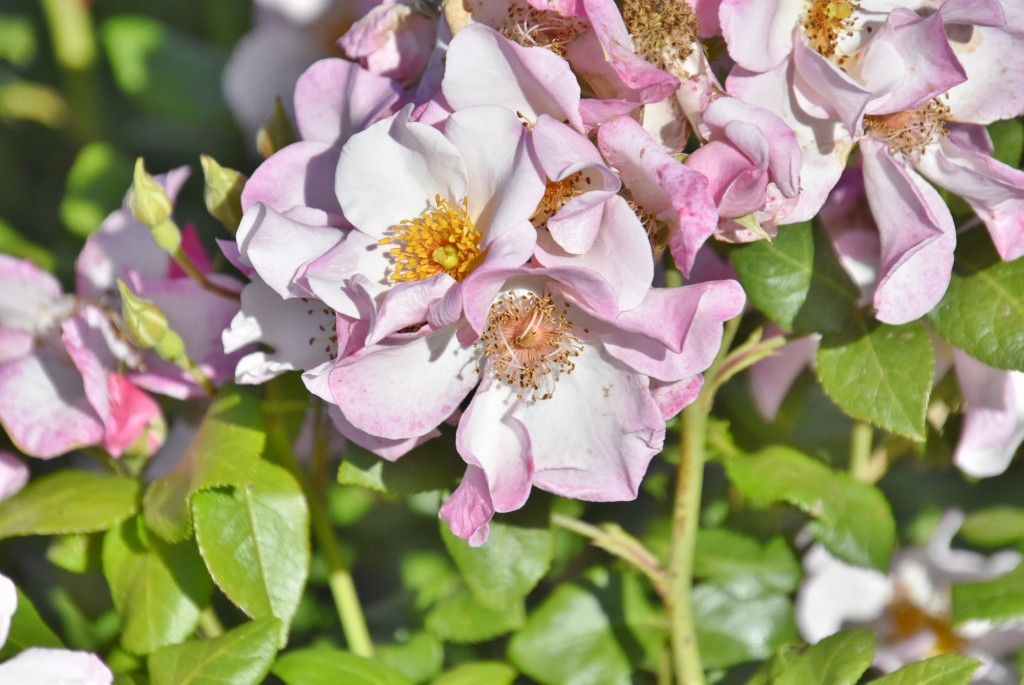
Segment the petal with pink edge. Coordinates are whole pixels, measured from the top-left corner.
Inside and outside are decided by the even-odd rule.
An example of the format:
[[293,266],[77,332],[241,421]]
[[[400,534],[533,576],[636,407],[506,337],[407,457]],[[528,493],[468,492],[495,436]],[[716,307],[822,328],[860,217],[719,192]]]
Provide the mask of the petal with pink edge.
[[0,665],[0,682],[40,685],[112,685],[113,675],[98,657],[91,653],[59,649],[31,647]]
[[81,376],[57,340],[47,340],[34,354],[0,364],[0,420],[14,443],[25,454],[42,458],[50,458],[79,447],[98,444],[103,438],[104,425],[86,397]]
[[[30,475],[28,467],[22,460],[9,452],[0,449],[0,502],[19,491],[28,482]],[[0,645],[6,638],[6,630],[3,623],[3,616],[5,612],[4,598],[0,598]]]
[[880,280],[875,292],[874,301],[879,321],[892,324],[903,324],[921,317],[934,307],[945,292],[951,276],[956,238],[952,218],[941,196],[923,179],[907,167],[907,162],[893,157],[884,143],[866,137],[861,143],[866,195],[880,233],[881,249]]
[[[112,457],[119,457],[137,441],[152,426],[162,421],[162,413],[159,406],[152,397],[133,384],[124,376],[118,373],[110,373],[107,378],[108,384],[109,410],[103,444]],[[147,454],[153,454],[163,442],[157,434],[151,434],[151,439],[146,446]]]
[[486,477],[482,469],[469,465],[460,484],[440,509],[439,517],[447,522],[453,534],[467,540],[470,546],[478,547],[486,542],[489,532],[489,522],[493,517],[494,509],[491,503]]
[[649,392],[647,377],[632,373],[607,354],[600,343],[589,344],[577,360],[575,371],[562,377],[551,399],[521,402],[513,409],[512,416],[520,421],[528,433],[534,466],[533,486],[562,496],[591,501],[617,501],[634,499],[651,458],[662,449],[665,432],[665,425],[659,407]]
[[328,405],[328,414],[334,426],[346,439],[388,461],[394,462],[416,447],[442,434],[436,429],[416,438],[391,440],[372,435],[358,429],[350,423],[341,411],[336,405]]
[[[476,466],[483,470],[490,494],[490,501],[495,511],[506,512],[517,510],[525,504],[531,490],[532,460],[530,456],[530,443],[525,428],[510,414],[516,402],[514,390],[488,377],[481,385],[459,423],[456,441],[457,451],[470,466]],[[486,377],[491,370],[486,367],[483,372]]]
[[243,210],[247,210],[255,204],[260,203],[299,222],[315,226],[346,226],[335,194],[334,175],[340,152],[337,148],[321,142],[297,142],[280,150],[261,164],[245,184],[241,198]]
[[514,226],[530,219],[545,191],[544,177],[527,150],[525,129],[511,110],[493,106],[479,106],[460,110],[451,115],[445,125],[445,134],[458,151],[468,175],[468,210],[475,227],[482,235],[482,248]]
[[399,100],[402,92],[400,85],[391,79],[370,72],[351,62],[338,58],[328,58],[315,63],[301,75],[295,85],[294,97],[296,124],[302,139],[340,146],[353,134],[362,130],[378,118],[387,114],[389,109]]
[[568,64],[561,57],[542,47],[523,47],[509,41],[492,29],[481,24],[472,24],[457,33],[452,40],[447,53],[447,65],[442,85],[442,91],[449,104],[456,110],[480,104],[498,105],[519,113],[529,122],[535,122],[541,114],[547,114],[560,121],[566,121],[577,130],[584,131],[579,112],[580,87]]
[[344,233],[337,229],[324,226],[311,226],[293,220],[262,204],[256,204],[245,213],[237,233],[237,239],[243,258],[253,266],[264,282],[283,298],[309,296],[309,291],[300,280],[305,268],[311,261],[324,254],[342,240]]
[[407,107],[393,117],[375,124],[351,137],[342,149],[335,179],[336,192],[345,217],[357,228],[375,239],[383,238],[390,228],[404,220],[417,218],[434,204],[436,196],[453,203],[458,203],[467,195],[469,184],[466,169],[455,146],[438,130],[428,125],[409,121],[411,107]]
[[1017,449],[1024,440],[1024,373],[997,369],[987,366],[959,350],[954,350],[956,374],[965,403],[965,416],[960,438],[953,456],[954,462],[966,475],[978,478],[999,475],[1007,469]]
[[422,332],[409,337],[395,336],[376,345],[365,348],[338,363],[329,376],[330,387],[336,402],[350,422],[358,429],[382,438],[401,439],[421,436],[432,430],[451,415],[480,378],[476,369],[478,352],[471,347],[463,347],[457,339],[454,325],[439,330]]

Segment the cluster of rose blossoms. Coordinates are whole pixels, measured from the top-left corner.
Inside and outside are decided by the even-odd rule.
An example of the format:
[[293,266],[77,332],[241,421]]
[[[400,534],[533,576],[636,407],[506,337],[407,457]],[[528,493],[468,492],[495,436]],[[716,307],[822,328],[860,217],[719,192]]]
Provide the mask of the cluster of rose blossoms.
[[[983,125],[1024,111],[1024,43],[1009,1],[794,2],[627,0],[621,13],[613,0],[480,0],[445,4],[385,2],[371,8],[338,42],[347,56],[316,61],[295,81],[293,110],[299,141],[277,150],[245,184],[237,243],[221,245],[250,283],[215,273],[189,226],[169,246],[153,240],[162,215],[140,224],[125,205],[90,237],[77,263],[76,295],[65,295],[53,278],[23,261],[0,259],[0,277],[8,294],[0,318],[0,421],[24,453],[47,458],[81,446],[100,445],[116,456],[130,449],[155,450],[164,439],[163,418],[148,391],[184,400],[231,379],[252,385],[298,369],[310,392],[329,403],[333,422],[344,437],[392,461],[454,424],[466,475],[440,512],[455,533],[480,545],[493,514],[521,508],[534,486],[563,496],[598,501],[631,499],[665,435],[665,422],[694,400],[721,340],[723,322],[742,312],[744,292],[706,242],[759,240],[820,214],[844,263],[858,279],[879,320],[898,325],[921,317],[938,302],[949,282],[956,236],[950,211],[930,183],[953,190],[973,207],[1004,260],[1024,255],[1024,173],[995,161]],[[1000,473],[1024,434],[1021,374],[985,369],[1002,390],[980,423],[1001,426],[999,455],[976,475]],[[152,308],[178,344],[121,335],[120,311],[134,303]],[[783,359],[781,381],[764,365],[754,396],[769,415],[798,365]],[[666,246],[688,285],[663,287],[659,262]],[[159,180],[171,203],[188,172],[177,169]],[[701,41],[719,34],[728,50],[711,62]],[[865,198],[871,217],[842,211]],[[692,136],[702,145],[682,154]]]

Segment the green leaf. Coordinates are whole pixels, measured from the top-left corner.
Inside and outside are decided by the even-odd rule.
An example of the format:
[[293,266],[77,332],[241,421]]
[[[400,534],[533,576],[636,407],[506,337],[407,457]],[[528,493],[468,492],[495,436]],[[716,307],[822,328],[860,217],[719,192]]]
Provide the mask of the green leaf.
[[227,486],[244,487],[252,478],[265,445],[266,437],[259,405],[251,395],[233,387],[223,388],[211,404],[185,455],[174,470],[151,484],[143,499],[144,518],[147,526],[169,542],[181,541],[191,536],[190,499],[194,493],[207,489]]
[[29,240],[6,221],[0,218],[0,252],[10,255],[17,258],[28,259],[44,271],[53,272],[56,267],[56,260],[50,250]]
[[1024,615],[1024,564],[1004,575],[992,580],[954,584],[952,588],[952,620],[955,625],[971,619],[993,620],[995,621],[1019,618]]
[[310,563],[309,512],[301,487],[286,470],[267,462],[259,461],[250,481],[241,487],[204,490],[193,495],[192,506],[197,543],[211,576],[227,597],[253,619],[276,616],[281,622],[280,647],[286,643],[288,630],[304,589]]
[[462,664],[436,678],[431,685],[512,685],[517,675],[517,671],[506,663],[491,661],[482,661]]
[[821,230],[814,230],[808,221],[782,227],[774,241],[757,241],[732,250],[733,262],[741,282],[751,301],[770,318],[784,328],[799,333],[841,331],[854,314],[859,297],[859,290],[840,265],[826,233]]
[[978,511],[967,515],[965,520],[959,531],[959,535],[972,544],[980,547],[991,548],[1007,547],[1018,543],[1024,540],[1024,509],[1010,506],[1001,506]]
[[766,593],[788,594],[796,589],[802,577],[801,567],[784,538],[775,536],[764,546],[754,539],[725,529],[702,529],[698,532],[694,564],[694,573],[697,577],[729,584],[744,591],[745,596],[755,596]]
[[425,683],[440,673],[443,667],[444,651],[442,643],[434,636],[428,633],[420,632],[414,634],[405,642],[380,645],[376,647],[375,660],[402,674],[415,684]]
[[867,630],[848,630],[833,635],[810,647],[790,664],[779,676],[772,681],[773,685],[808,685],[812,683],[819,683],[831,685],[854,685],[872,663],[874,647],[874,634]]
[[536,504],[490,523],[490,533],[487,543],[478,547],[470,547],[467,542],[453,535],[445,522],[440,525],[442,537],[450,555],[479,603],[483,606],[498,610],[518,604],[536,585],[550,567],[553,551],[553,536],[551,532],[546,508]]
[[276,619],[269,617],[241,625],[216,638],[171,645],[149,655],[148,663],[153,685],[254,685],[263,681],[277,652],[276,643],[281,627]]
[[411,681],[395,670],[384,665],[337,649],[321,648],[314,648],[289,652],[281,656],[273,666],[272,672],[287,685],[389,685],[412,685]]
[[66,227],[74,234],[80,237],[87,237],[114,210],[120,207],[122,198],[132,182],[132,161],[111,145],[101,142],[94,142],[84,147],[79,153],[68,174],[65,193],[60,206],[61,217]]
[[209,603],[213,586],[193,542],[170,545],[148,534],[139,517],[135,517],[108,531],[104,539],[103,565],[114,603],[123,625],[122,644],[126,650],[136,654],[149,654],[162,647],[182,641],[192,633],[198,624],[201,609]]
[[511,638],[508,649],[509,660],[521,671],[543,685],[627,685],[634,682],[633,673],[641,664],[654,665],[664,644],[663,617],[650,604],[644,594],[644,581],[634,574],[611,573],[604,569],[595,569],[589,580],[560,586],[529,616],[526,626]]
[[750,596],[748,583],[733,584],[701,583],[692,589],[692,604],[698,644],[703,665],[711,669],[726,668],[743,662],[767,658],[779,646],[797,639],[792,602],[787,595],[779,593],[764,593]]
[[86,534],[72,534],[55,538],[47,548],[46,558],[57,567],[72,573],[82,574],[99,567],[101,543],[100,537]]
[[196,124],[229,116],[221,96],[220,79],[226,56],[220,49],[150,18],[142,16],[121,15],[110,18],[101,27],[101,39],[119,89],[151,113],[171,117],[178,121]]
[[897,327],[861,319],[856,319],[844,333],[823,336],[817,356],[817,376],[826,394],[850,416],[911,439],[921,441],[925,440],[925,414],[931,390],[935,364],[931,343],[927,331],[919,321]]
[[383,459],[350,442],[346,445],[344,457],[338,472],[338,483],[356,485],[380,492],[398,495],[409,495],[432,490],[451,489],[466,467],[455,451],[453,442],[442,438],[432,440],[414,449],[397,461],[391,462]]
[[886,570],[895,542],[895,523],[887,500],[876,488],[853,479],[846,474],[835,472],[819,462],[788,447],[772,446],[748,457],[732,458],[724,462],[730,479],[750,500],[754,507],[764,507],[774,502],[788,502],[816,519],[810,530],[833,555],[852,564]]
[[27,67],[34,61],[37,51],[36,36],[31,19],[27,16],[20,15],[2,14],[0,18],[0,61],[6,61],[17,67]]
[[1024,123],[1016,119],[1008,119],[991,123],[987,128],[994,145],[994,153],[993,157],[999,161],[1012,167],[1020,167],[1024,154]]
[[17,596],[17,606],[11,620],[7,641],[0,650],[0,661],[6,660],[28,647],[47,647],[58,648],[63,647],[62,642],[43,620],[32,602],[21,590],[16,588]]
[[968,685],[974,672],[980,667],[981,663],[975,659],[954,654],[944,654],[905,666],[887,675],[872,681],[873,685]]
[[12,497],[0,503],[0,539],[17,536],[83,533],[102,531],[132,516],[138,509],[139,484],[136,480],[100,473],[66,469],[34,480]]
[[481,605],[470,591],[460,583],[457,588],[435,604],[428,613],[425,620],[425,627],[442,640],[458,644],[478,643],[490,640],[519,628],[525,624],[526,618],[525,606],[522,601],[501,609],[494,609]]
[[928,317],[939,334],[948,342],[988,365],[1003,369],[1024,370],[1024,289],[1019,288],[1024,279],[1024,258],[1009,262],[1001,261],[985,231],[979,229],[969,232],[960,238],[956,253],[953,274],[945,295]]

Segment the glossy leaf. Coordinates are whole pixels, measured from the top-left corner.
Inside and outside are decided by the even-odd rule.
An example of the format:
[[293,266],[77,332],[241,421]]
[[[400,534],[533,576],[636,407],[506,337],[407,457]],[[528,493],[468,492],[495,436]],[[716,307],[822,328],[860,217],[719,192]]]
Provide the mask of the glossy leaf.
[[664,643],[663,618],[648,602],[644,594],[644,581],[636,576],[601,571],[592,574],[588,580],[560,586],[530,614],[526,626],[511,638],[508,649],[510,661],[525,674],[543,685],[615,685],[632,683],[634,671],[642,665],[655,663]]
[[67,469],[35,479],[14,496],[0,503],[0,539],[28,535],[46,535],[95,532],[104,530],[132,516],[138,509],[139,484],[136,480],[100,473]]
[[773,592],[749,594],[750,585],[746,583],[735,585],[712,583],[701,583],[692,589],[692,605],[702,663],[708,669],[726,668],[739,663],[767,658],[780,645],[797,640],[792,603],[787,595]]
[[58,648],[63,647],[61,640],[43,620],[32,602],[20,589],[16,587],[17,599],[17,606],[12,617],[6,642],[0,650],[0,661],[6,660],[21,651],[29,647],[47,647]]
[[481,685],[485,683],[489,685],[512,685],[517,675],[516,670],[503,662],[482,661],[462,664],[443,674],[433,681],[430,685]]
[[272,672],[287,685],[338,685],[342,682],[346,685],[412,685],[411,681],[397,671],[384,665],[341,650],[328,648],[314,648],[288,652],[281,656],[273,666]]
[[724,529],[700,529],[697,539],[694,566],[694,576],[736,586],[749,586],[745,593],[749,596],[771,592],[786,594],[794,591],[802,578],[802,571],[787,542],[782,537],[775,537],[763,546],[755,539]]
[[276,643],[281,627],[275,618],[265,618],[241,625],[213,639],[187,642],[166,647],[150,655],[148,663],[153,685],[255,685],[262,682],[268,672],[277,652]]
[[459,585],[456,590],[436,603],[427,614],[425,624],[428,630],[444,641],[459,644],[469,644],[487,641],[510,632],[523,626],[526,620],[526,610],[522,601],[500,609],[494,609],[481,605],[474,595],[463,585]]
[[502,609],[519,603],[536,585],[550,567],[553,550],[553,537],[549,526],[546,508],[538,505],[533,506],[491,522],[489,539],[486,544],[473,548],[463,540],[453,535],[446,524],[440,524],[442,536],[449,553],[462,575],[467,585],[481,605],[494,609]]
[[210,488],[228,486],[243,487],[251,480],[264,447],[266,438],[259,405],[252,396],[236,388],[229,387],[222,390],[212,403],[191,442],[185,455],[174,470],[151,484],[143,500],[144,516],[147,526],[169,542],[184,540],[191,535],[190,500],[193,493]]
[[1002,263],[984,230],[969,231],[961,239],[957,248],[953,274],[945,295],[928,317],[937,331],[945,340],[986,364],[997,368],[1024,370],[1024,290],[1019,286],[1024,280],[1024,258]]
[[911,439],[921,441],[925,440],[925,414],[931,390],[935,365],[931,342],[923,325],[917,322],[899,326],[891,326],[857,318],[843,333],[823,336],[817,355],[817,376],[826,394],[850,416]]
[[402,674],[414,683],[426,683],[441,672],[444,658],[444,649],[440,640],[430,633],[420,632],[414,634],[404,641],[376,646],[374,659],[378,662]]
[[968,685],[972,675],[982,664],[977,660],[969,657],[952,654],[943,654],[916,663],[912,663],[873,681],[874,685]]
[[125,649],[136,654],[149,654],[162,647],[180,642],[190,635],[197,626],[202,608],[208,604],[212,593],[212,584],[194,543],[188,542],[171,545],[148,533],[139,518],[135,517],[108,531],[104,539],[103,556],[104,573],[109,583],[112,597],[123,627],[121,642]]
[[225,595],[248,615],[256,619],[273,616],[281,620],[282,631],[280,647],[286,642],[288,628],[298,606],[309,570],[310,554],[308,507],[301,488],[292,475],[278,466],[261,461],[256,464],[252,479],[241,487],[205,490],[194,494],[192,505],[197,543],[211,576]]
[[850,630],[835,634],[810,647],[790,664],[779,676],[772,681],[773,685],[808,685],[812,683],[827,683],[831,685],[854,685],[869,667],[873,658],[874,642],[874,634],[867,630]]
[[753,455],[731,458],[725,463],[730,480],[750,499],[752,506],[763,507],[775,502],[788,502],[815,518],[811,530],[833,555],[853,564],[886,570],[895,542],[895,523],[887,500],[876,488],[853,479],[847,474],[836,472],[812,458],[786,447],[772,446]]
[[1018,543],[1024,539],[1024,509],[1016,507],[1003,506],[985,509],[968,514],[958,533],[964,539],[977,546],[989,548],[1007,547]]
[[992,580],[954,584],[952,588],[952,622],[956,624],[972,619],[992,620],[994,621],[1016,619],[1024,616],[1024,566],[1019,566],[1012,571]]
[[809,221],[781,227],[775,240],[749,243],[732,251],[733,263],[749,299],[770,318],[784,328],[799,333],[841,331],[853,316],[859,296],[859,290],[840,265],[825,231],[813,229]]

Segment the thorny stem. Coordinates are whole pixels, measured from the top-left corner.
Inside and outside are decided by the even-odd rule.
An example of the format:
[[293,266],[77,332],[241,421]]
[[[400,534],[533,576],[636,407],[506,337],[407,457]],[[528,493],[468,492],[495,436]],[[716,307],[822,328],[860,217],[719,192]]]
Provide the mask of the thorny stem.
[[740,316],[725,323],[721,348],[713,363],[704,376],[704,385],[698,398],[682,412],[680,457],[672,520],[672,545],[669,558],[667,607],[671,626],[671,645],[677,685],[705,685],[704,672],[699,653],[692,610],[691,595],[695,546],[698,528],[707,434],[708,417],[713,401],[719,373],[727,359],[727,354],[738,328]]
[[[268,417],[267,426],[268,434],[274,441],[274,446],[283,458],[283,465],[296,477],[302,488],[309,505],[312,534],[329,568],[328,582],[346,641],[352,654],[366,658],[373,658],[374,649],[366,621],[351,574],[346,564],[329,519],[324,498],[318,494],[323,489],[312,484],[303,471],[295,454],[283,423]],[[314,444],[314,463],[326,458],[327,447],[322,431],[318,431]],[[324,456],[318,456],[316,452],[322,452]]]

